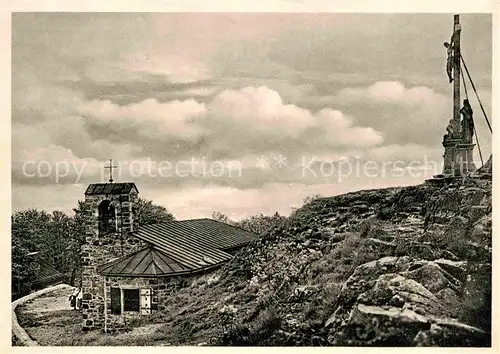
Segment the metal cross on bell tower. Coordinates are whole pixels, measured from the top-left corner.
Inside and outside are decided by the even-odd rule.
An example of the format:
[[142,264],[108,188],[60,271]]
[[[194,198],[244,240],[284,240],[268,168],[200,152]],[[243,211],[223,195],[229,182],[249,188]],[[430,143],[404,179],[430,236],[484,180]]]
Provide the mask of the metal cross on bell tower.
[[112,159],[110,159],[109,162],[109,166],[107,166],[103,167],[110,170],[110,177],[109,182],[112,183],[113,181],[113,168],[117,168],[118,166],[112,164]]

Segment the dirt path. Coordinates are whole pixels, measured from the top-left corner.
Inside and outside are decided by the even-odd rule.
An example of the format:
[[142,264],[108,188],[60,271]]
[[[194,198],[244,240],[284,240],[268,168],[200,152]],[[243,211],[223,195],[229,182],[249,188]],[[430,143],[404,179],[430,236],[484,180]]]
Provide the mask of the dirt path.
[[134,328],[128,332],[110,335],[98,331],[82,332],[82,316],[80,312],[72,309],[69,304],[69,296],[74,289],[70,287],[61,287],[33,296],[18,303],[16,311],[17,315],[15,320],[17,327],[13,332],[19,340],[13,346],[80,346],[107,345],[111,346],[126,345],[167,345],[165,341],[150,338],[156,330],[163,326],[162,323],[146,325]]
[[32,339],[28,332],[23,328],[18,320],[18,314],[15,312],[20,308],[24,308],[26,309],[25,313],[30,313],[34,315],[49,311],[56,311],[62,308],[70,310],[68,298],[71,293],[73,288],[66,284],[62,284],[37,291],[17,300],[12,303],[12,332],[16,339],[16,345],[23,346],[35,346],[39,345],[37,341]]
[[63,310],[71,310],[69,299],[69,297],[73,291],[73,288],[63,288],[55,290],[49,294],[45,294],[45,296],[36,298],[26,303],[24,310],[26,313],[39,314],[46,312],[58,311]]

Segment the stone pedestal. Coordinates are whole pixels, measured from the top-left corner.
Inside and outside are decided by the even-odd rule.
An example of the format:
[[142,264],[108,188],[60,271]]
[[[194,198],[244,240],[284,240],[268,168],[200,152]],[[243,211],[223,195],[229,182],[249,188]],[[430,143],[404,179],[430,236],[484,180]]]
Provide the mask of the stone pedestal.
[[467,174],[476,170],[476,168],[473,162],[473,149],[476,144],[464,144],[461,138],[447,138],[446,135],[442,143],[445,149],[444,158],[444,165],[442,175],[448,177],[458,177]]
[[476,167],[473,161],[473,149],[475,146],[475,144],[468,143],[466,144],[460,144],[456,147],[457,157],[457,163],[459,166],[459,170],[461,171],[461,175],[463,174],[467,174],[476,170]]

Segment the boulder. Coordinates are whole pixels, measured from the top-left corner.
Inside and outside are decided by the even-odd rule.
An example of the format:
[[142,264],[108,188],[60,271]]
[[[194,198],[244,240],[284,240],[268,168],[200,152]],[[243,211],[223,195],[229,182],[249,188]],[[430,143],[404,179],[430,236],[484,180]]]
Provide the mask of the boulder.
[[457,279],[462,282],[466,280],[467,266],[467,261],[456,261],[456,255],[455,259],[449,260],[451,259],[447,259],[441,258],[433,261],[438,265],[444,270],[453,276]]
[[491,334],[474,327],[461,323],[452,319],[439,319],[432,323],[429,329],[425,329],[417,333],[412,343],[415,346],[428,346],[451,347],[487,347],[491,346]]
[[[328,331],[328,343],[332,345],[379,346],[403,346],[442,345],[480,346],[488,342],[488,335],[481,330],[450,319],[460,301],[457,293],[463,285],[466,275],[467,263],[443,259],[433,261],[414,259],[407,257],[385,257],[358,266],[343,286],[338,297],[337,307],[324,326]],[[460,335],[467,338],[459,338]]]
[[369,306],[361,304],[357,304],[353,309],[349,317],[347,325],[340,331],[332,334],[328,337],[328,341],[333,345],[347,346],[405,346],[412,342],[413,338],[421,331],[428,330],[431,325],[426,317],[422,316],[411,310],[392,307]]
[[420,314],[440,313],[443,309],[438,299],[427,289],[422,285],[414,280],[410,279],[398,274],[384,274],[378,278],[373,288],[358,296],[357,302],[363,304],[368,305],[385,306],[390,305],[413,310]]
[[436,262],[429,261],[422,264],[416,263],[411,266],[415,267],[409,270],[400,274],[408,278],[416,281],[422,285],[432,293],[434,294],[445,288],[449,288],[458,291],[461,285],[461,282],[440,267]]
[[410,265],[411,261],[410,257],[395,257],[389,256],[363,264],[357,267],[353,273],[344,284],[339,295],[338,302],[340,306],[349,306],[353,304],[359,295],[372,288],[379,276],[388,273],[396,273],[400,271],[407,270]]

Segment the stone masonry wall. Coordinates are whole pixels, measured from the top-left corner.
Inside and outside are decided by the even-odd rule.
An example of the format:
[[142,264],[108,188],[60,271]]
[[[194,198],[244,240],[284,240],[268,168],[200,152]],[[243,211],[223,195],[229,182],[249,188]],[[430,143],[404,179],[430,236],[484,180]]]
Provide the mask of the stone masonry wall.
[[[138,199],[138,194],[134,191],[129,194],[113,195],[87,195],[84,202],[90,207],[91,213],[87,219],[86,230],[86,242],[82,247],[83,274],[82,279],[82,302],[83,330],[100,329],[104,328],[104,278],[97,274],[97,266],[116,258],[133,252],[145,246],[143,242],[128,233],[135,231],[138,225],[134,221],[134,205]],[[105,200],[109,200],[116,209],[117,232],[99,236],[98,213],[99,204]]]
[[141,315],[140,311],[138,312],[125,312],[119,315],[111,313],[111,288],[114,287],[118,288],[123,287],[147,288],[151,289],[151,314],[159,310],[158,305],[160,301],[167,294],[166,290],[170,281],[168,278],[146,278],[136,277],[132,278],[126,277],[106,277],[105,281],[106,287],[106,303],[107,323],[106,328],[108,332],[111,332],[125,328],[128,322],[146,315]]
[[205,273],[161,278],[119,277],[105,277],[106,291],[106,311],[107,315],[106,322],[106,330],[109,332],[119,331],[127,328],[128,326],[133,327],[132,321],[148,315],[142,315],[138,312],[125,312],[119,315],[111,313],[111,288],[114,287],[118,288],[123,287],[147,288],[151,289],[151,314],[158,312],[166,311],[166,307],[165,303],[168,297],[173,295],[181,288],[190,286],[196,282],[205,282],[212,276],[212,272]]

